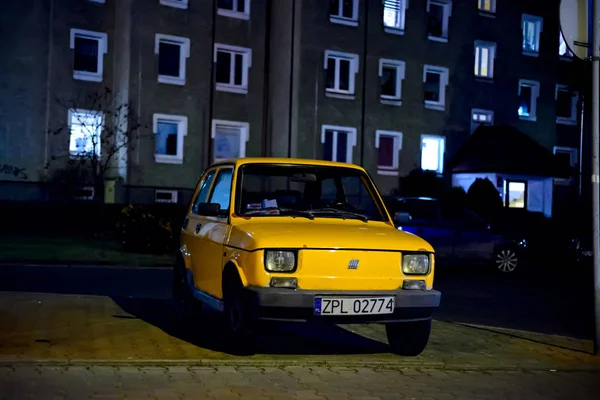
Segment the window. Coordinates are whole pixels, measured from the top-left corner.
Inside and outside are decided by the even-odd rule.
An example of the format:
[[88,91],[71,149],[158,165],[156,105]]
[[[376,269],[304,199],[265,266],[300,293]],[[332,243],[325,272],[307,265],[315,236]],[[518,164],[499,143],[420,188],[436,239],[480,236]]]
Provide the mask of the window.
[[566,85],[557,84],[555,93],[556,103],[556,121],[558,124],[571,125],[577,125],[577,106],[579,98],[578,94]]
[[178,199],[178,192],[175,190],[156,190],[155,193],[155,202],[160,203],[177,203]]
[[229,210],[230,206],[231,192],[233,169],[227,168],[219,170],[209,202],[219,204],[221,211],[225,211]]
[[404,34],[406,9],[408,8],[408,0],[383,0],[384,9],[383,10],[383,23],[385,32],[393,34],[398,34],[400,35]]
[[188,122],[187,117],[183,116],[159,114],[153,114],[153,131],[155,134],[156,147],[155,148],[155,161],[158,163],[179,164],[183,163],[183,146],[184,138],[187,134],[187,128]]
[[[556,146],[552,149],[555,156],[562,165],[575,168],[578,164],[578,150],[573,148]],[[568,178],[566,179],[555,179],[555,182],[559,184],[569,184],[572,182],[572,178]]]
[[471,116],[471,134],[481,125],[486,126],[492,126],[494,123],[494,112],[489,110],[476,109],[472,109]]
[[244,122],[229,121],[221,120],[213,120],[212,125],[211,136],[214,141],[213,156],[215,160],[223,159],[242,158],[246,156],[246,144],[249,139],[249,124]]
[[380,59],[379,64],[379,75],[381,79],[381,90],[380,97],[383,102],[387,104],[400,105],[403,103],[401,101],[402,97],[401,95],[402,81],[405,77],[405,64],[403,61],[386,59]]
[[106,33],[95,32],[78,29],[70,29],[70,48],[73,49],[73,75],[74,79],[97,82],[103,81],[103,55],[107,53],[107,37]]
[[330,0],[330,9],[329,13],[331,22],[350,26],[358,26],[358,0]]
[[429,109],[439,110],[441,111],[445,110],[446,88],[448,81],[449,72],[448,68],[428,65],[424,65],[424,70],[423,78],[424,86],[424,91],[425,107]]
[[216,89],[220,91],[242,94],[248,93],[248,74],[252,61],[252,50],[248,48],[219,44],[215,44],[215,48],[214,59],[216,63]]
[[474,73],[476,77],[492,79],[494,75],[494,61],[496,53],[496,43],[477,40],[475,42],[475,60]]
[[421,140],[421,169],[435,171],[439,174],[443,174],[443,170],[445,147],[445,138],[440,136],[422,135]]
[[218,14],[224,16],[235,18],[244,19],[248,20],[250,17],[250,0],[218,0],[217,7],[218,5]]
[[356,144],[356,128],[332,126],[323,124],[321,136],[321,142],[323,145],[323,159],[325,160],[352,163],[352,154],[353,148]]
[[216,170],[211,170],[202,181],[200,184],[200,187],[192,208],[192,212],[196,214],[198,213],[198,205],[201,203],[206,203],[208,198],[209,193],[215,176]]
[[519,97],[519,103],[518,114],[520,119],[523,120],[536,121],[536,117],[537,99],[539,95],[540,84],[536,81],[526,80],[519,80],[519,89],[518,93]]
[[524,55],[533,56],[539,56],[539,51],[540,35],[541,35],[543,24],[543,19],[544,18],[527,14],[522,14],[522,50]]
[[188,0],[160,0],[160,4],[163,5],[176,8],[183,9],[187,9],[188,7]]
[[102,140],[101,136],[104,124],[104,116],[102,112],[76,109],[71,109],[68,116],[69,120],[70,137],[69,150],[70,155],[75,156],[82,156],[95,154],[99,157],[101,154]]
[[92,186],[82,186],[84,187],[79,187],[74,189],[73,196],[76,200],[93,200],[95,195],[95,188]]
[[569,48],[562,32],[559,32],[559,56],[564,58],[571,59],[573,58],[573,54]]
[[387,175],[398,176],[399,160],[399,153],[402,147],[402,133],[400,132],[377,130],[376,133],[376,141],[375,146],[378,150],[378,157],[377,161],[378,169],[378,174],[383,175]]
[[496,0],[478,0],[478,8],[481,12],[488,13],[492,14],[496,12]]
[[522,181],[516,181],[504,180],[504,199],[505,207],[512,208],[521,208],[525,209],[526,207],[527,183]]
[[163,83],[179,85],[185,85],[186,79],[186,60],[190,55],[190,40],[187,38],[161,34],[155,34],[155,52],[158,56],[158,82]]
[[451,16],[452,6],[452,0],[428,0],[427,5],[427,12],[429,13],[428,32],[428,39],[441,42],[447,42],[448,40],[449,17]]
[[354,95],[355,89],[355,76],[358,71],[358,55],[355,54],[343,53],[327,50],[325,54],[326,84],[326,92],[333,93],[337,93],[349,95]]

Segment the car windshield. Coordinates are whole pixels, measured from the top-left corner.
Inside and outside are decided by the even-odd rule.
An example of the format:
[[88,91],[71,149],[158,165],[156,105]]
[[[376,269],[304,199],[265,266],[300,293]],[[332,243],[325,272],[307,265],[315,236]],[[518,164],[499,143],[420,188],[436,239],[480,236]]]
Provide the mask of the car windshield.
[[294,217],[358,219],[365,221],[385,221],[382,204],[372,196],[374,188],[364,173],[356,169],[339,167],[272,164],[248,164],[240,167],[238,174],[236,210],[237,215],[256,216],[289,215]]

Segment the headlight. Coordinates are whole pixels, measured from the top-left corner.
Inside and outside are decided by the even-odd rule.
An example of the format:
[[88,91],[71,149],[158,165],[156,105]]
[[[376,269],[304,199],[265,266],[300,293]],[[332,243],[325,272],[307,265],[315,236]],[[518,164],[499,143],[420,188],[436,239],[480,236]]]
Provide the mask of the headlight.
[[407,275],[425,275],[429,273],[430,269],[430,259],[428,254],[407,254],[402,256],[402,272]]
[[275,250],[277,251],[265,251],[265,266],[268,271],[273,272],[291,272],[295,270],[296,265],[295,256],[295,252],[290,251]]

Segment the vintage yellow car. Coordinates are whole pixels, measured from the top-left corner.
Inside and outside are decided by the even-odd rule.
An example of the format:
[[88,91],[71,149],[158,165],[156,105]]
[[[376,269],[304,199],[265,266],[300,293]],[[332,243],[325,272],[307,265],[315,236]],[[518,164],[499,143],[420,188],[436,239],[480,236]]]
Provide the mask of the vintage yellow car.
[[355,165],[315,160],[263,158],[246,158],[216,162],[204,172],[193,195],[181,232],[181,245],[174,268],[173,292],[179,316],[197,318],[198,304],[223,313],[225,325],[232,344],[251,347],[258,323],[263,320],[314,321],[338,324],[349,323],[385,323],[391,351],[404,355],[418,355],[426,347],[431,329],[431,314],[440,304],[440,292],[433,290],[434,250],[427,242],[416,236],[396,229],[372,180],[364,169]]

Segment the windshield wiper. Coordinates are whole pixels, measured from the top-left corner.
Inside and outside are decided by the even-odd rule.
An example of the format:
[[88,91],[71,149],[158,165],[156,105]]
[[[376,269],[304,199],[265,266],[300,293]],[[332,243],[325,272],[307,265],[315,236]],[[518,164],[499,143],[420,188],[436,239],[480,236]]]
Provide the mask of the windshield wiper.
[[248,215],[269,214],[269,211],[279,211],[280,215],[284,215],[286,214],[293,217],[304,217],[314,221],[314,216],[311,212],[307,211],[303,211],[284,208],[263,208],[265,209],[253,210],[249,210],[241,215]]
[[366,222],[368,221],[368,216],[358,213],[350,211],[340,210],[335,208],[327,207],[329,208],[324,208],[313,210],[311,212],[315,213],[336,214],[342,216],[343,219],[345,219],[344,216],[346,216],[361,220],[361,221]]

